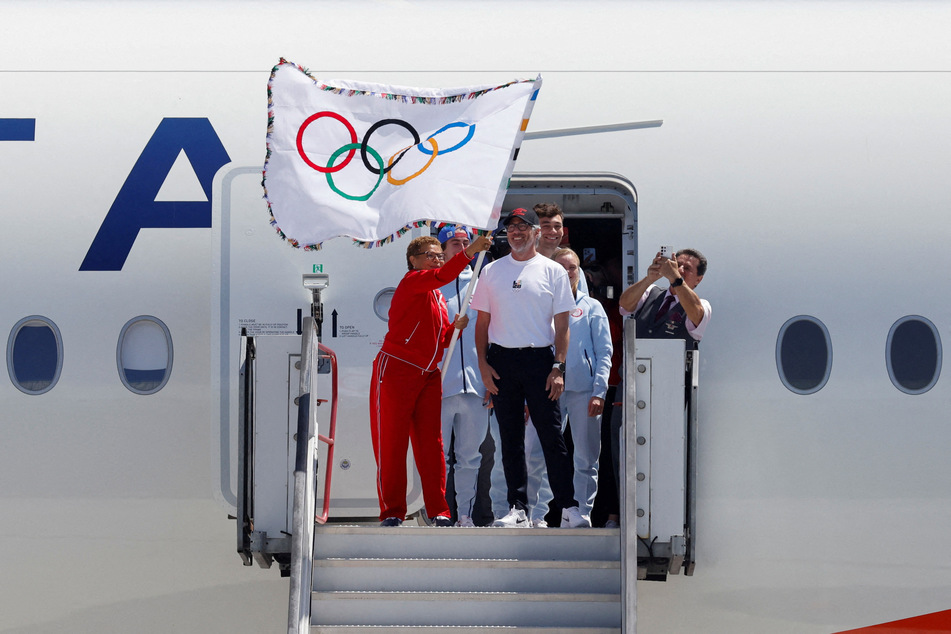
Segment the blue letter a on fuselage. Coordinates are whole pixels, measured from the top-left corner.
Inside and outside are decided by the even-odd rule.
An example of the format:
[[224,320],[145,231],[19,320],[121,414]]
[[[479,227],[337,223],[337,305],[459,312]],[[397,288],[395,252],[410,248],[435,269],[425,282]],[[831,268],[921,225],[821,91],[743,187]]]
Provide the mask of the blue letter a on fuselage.
[[[117,271],[122,269],[140,229],[145,228],[207,228],[212,226],[211,192],[214,175],[230,159],[214,129],[207,118],[164,118],[139,157],[117,196],[91,245],[79,270],[84,271]],[[183,150],[190,162],[207,201],[155,201],[156,197],[177,158]]]

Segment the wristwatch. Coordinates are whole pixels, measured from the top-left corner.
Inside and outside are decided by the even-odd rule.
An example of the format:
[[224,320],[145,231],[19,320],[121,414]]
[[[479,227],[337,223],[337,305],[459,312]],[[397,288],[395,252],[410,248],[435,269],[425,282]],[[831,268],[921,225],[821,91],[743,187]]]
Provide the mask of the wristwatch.
[[562,375],[564,376],[566,372],[566,364],[563,362],[555,362],[551,368],[559,370]]
[[684,284],[684,279],[683,277],[679,277],[674,281],[670,284],[671,288],[675,288],[680,286]]

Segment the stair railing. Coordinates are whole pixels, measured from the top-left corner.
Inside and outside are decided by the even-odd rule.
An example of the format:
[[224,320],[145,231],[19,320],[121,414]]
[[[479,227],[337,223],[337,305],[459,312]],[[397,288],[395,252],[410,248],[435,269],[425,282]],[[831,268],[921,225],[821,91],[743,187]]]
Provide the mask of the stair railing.
[[624,369],[623,384],[625,392],[622,396],[623,405],[622,424],[619,441],[619,479],[620,489],[619,493],[621,525],[621,549],[622,633],[627,634],[636,634],[636,591],[637,569],[637,521],[635,496],[636,486],[636,474],[635,457],[637,400],[635,391],[637,362],[635,349],[636,335],[636,323],[634,319],[626,319],[624,325]]
[[338,398],[338,383],[337,360],[336,354],[329,348],[317,342],[318,349],[321,354],[320,359],[329,359],[331,366],[331,399],[330,403],[331,409],[330,422],[327,436],[318,434],[318,440],[327,444],[327,455],[325,460],[323,502],[322,513],[315,518],[317,523],[325,523],[329,517],[331,481],[333,472],[335,439]]
[[[298,422],[296,438],[296,459],[295,463],[291,550],[291,568],[288,615],[288,634],[304,634],[310,631],[313,554],[313,541],[315,529],[316,482],[317,456],[315,450],[316,414],[317,400],[315,396],[318,359],[318,348],[316,324],[313,317],[306,317],[303,323],[299,396],[297,400],[298,408]],[[325,506],[329,485],[329,475],[325,498]]]

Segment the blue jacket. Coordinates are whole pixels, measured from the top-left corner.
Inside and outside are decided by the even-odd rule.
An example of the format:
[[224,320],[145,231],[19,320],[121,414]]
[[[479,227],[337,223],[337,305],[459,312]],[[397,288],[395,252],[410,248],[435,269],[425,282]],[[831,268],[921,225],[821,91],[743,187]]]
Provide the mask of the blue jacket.
[[[470,321],[466,328],[462,330],[453,352],[442,388],[443,398],[461,393],[471,393],[483,397],[485,393],[485,387],[482,381],[478,366],[474,334],[478,312],[470,308],[466,311]],[[446,301],[450,319],[461,312],[461,306],[473,277],[473,270],[467,266],[456,279],[440,289]],[[447,363],[444,357],[443,364]]]
[[607,388],[613,350],[608,319],[601,304],[578,289],[575,309],[570,312],[570,338],[566,361],[565,391],[589,392],[592,397],[604,398]]

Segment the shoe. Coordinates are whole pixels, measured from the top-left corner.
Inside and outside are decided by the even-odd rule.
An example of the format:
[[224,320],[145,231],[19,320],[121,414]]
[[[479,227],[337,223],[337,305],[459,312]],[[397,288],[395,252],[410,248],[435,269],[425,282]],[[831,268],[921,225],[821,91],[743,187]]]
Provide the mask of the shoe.
[[389,517],[380,522],[380,527],[397,527],[401,526],[403,520],[395,517]]
[[453,523],[450,517],[441,515],[430,519],[433,526],[438,527],[452,527]]
[[476,527],[471,517],[466,515],[460,515],[458,520],[456,524],[457,527]]
[[524,510],[513,507],[505,517],[496,520],[493,524],[493,527],[514,528],[530,528],[530,523]]
[[544,519],[539,519],[541,520],[532,520],[531,525],[532,528],[548,528],[548,524],[547,523]]
[[619,524],[617,520],[610,519],[605,522],[604,527],[605,528],[619,528]]
[[561,526],[563,528],[591,528],[591,523],[589,517],[582,514],[578,506],[572,506],[564,509],[562,513]]

